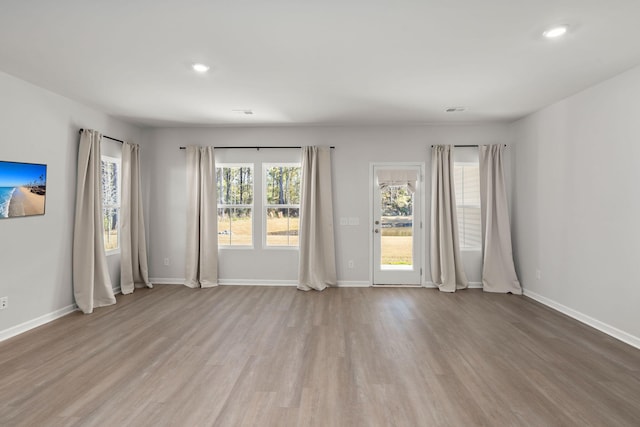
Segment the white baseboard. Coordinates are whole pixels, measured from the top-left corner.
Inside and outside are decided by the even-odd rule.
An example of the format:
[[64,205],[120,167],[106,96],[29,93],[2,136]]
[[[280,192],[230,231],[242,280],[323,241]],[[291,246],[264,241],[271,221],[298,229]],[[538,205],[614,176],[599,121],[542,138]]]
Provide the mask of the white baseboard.
[[[482,282],[469,282],[469,284],[468,288],[471,289],[482,289]],[[429,281],[422,285],[426,288],[437,288],[437,287],[433,282]]]
[[640,349],[640,338],[632,335],[623,331],[566,306],[548,298],[523,288],[523,294],[528,297],[581,322],[632,346]]
[[183,285],[184,283],[184,278],[149,278],[149,282],[155,285],[157,284],[168,285]]
[[371,285],[369,281],[337,281],[337,286],[335,287],[371,287]]
[[266,280],[244,279],[219,279],[218,283],[223,286],[227,285],[234,286],[268,286],[291,287],[296,287],[299,281],[293,280]]
[[[36,318],[9,328],[0,332],[0,342],[13,337],[50,322],[78,310],[77,304],[73,304]],[[114,295],[117,295],[121,293],[121,287],[113,288]]]
[[[270,280],[240,279],[219,279],[218,284],[222,286],[293,286],[297,286],[298,281],[292,280]],[[182,278],[150,278],[149,281],[154,284],[165,285],[183,285],[186,280]]]
[[20,324],[9,328],[0,332],[0,341],[3,341],[50,322],[73,312],[77,310],[77,305],[73,304],[52,312]]
[[[227,286],[290,286],[295,287],[299,283],[295,280],[266,280],[262,279],[258,280],[254,279],[219,279],[219,285]],[[180,278],[149,278],[150,282],[154,284],[161,284],[180,285],[184,284],[184,279]],[[367,281],[337,281],[337,287],[371,287],[370,283]]]

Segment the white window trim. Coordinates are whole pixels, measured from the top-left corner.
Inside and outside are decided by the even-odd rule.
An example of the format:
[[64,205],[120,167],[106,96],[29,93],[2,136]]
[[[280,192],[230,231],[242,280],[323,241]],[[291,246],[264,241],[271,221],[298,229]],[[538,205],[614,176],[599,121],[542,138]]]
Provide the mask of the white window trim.
[[299,251],[299,234],[298,237],[298,245],[267,245],[267,209],[271,208],[278,209],[292,208],[297,209],[299,213],[301,205],[287,204],[267,204],[267,170],[276,167],[302,167],[301,162],[269,162],[267,163],[262,163],[263,168],[262,175],[262,205],[261,209],[262,221],[262,248],[266,250],[292,250]]
[[[118,240],[118,244],[117,248],[108,250],[105,247],[105,252],[106,256],[116,255],[121,253],[121,245],[120,245],[122,236],[121,229],[121,208],[122,202],[121,197],[122,175],[121,158],[111,157],[112,156],[101,155],[101,162],[103,161],[116,164],[117,174],[119,185],[117,190],[118,196],[118,205],[103,205],[103,210],[110,208],[118,208],[118,221],[117,226]],[[101,214],[104,215],[104,212]]]
[[[255,211],[256,213],[255,204],[255,163],[218,163],[215,165],[216,169],[221,168],[246,168],[248,167],[252,169],[253,179],[251,184],[253,204],[218,204],[216,201],[216,222],[218,209],[251,209],[252,216],[251,217],[251,225],[252,237],[250,245],[244,245],[218,244],[219,250],[250,250],[255,248]],[[216,192],[217,190],[217,169],[216,171]]]

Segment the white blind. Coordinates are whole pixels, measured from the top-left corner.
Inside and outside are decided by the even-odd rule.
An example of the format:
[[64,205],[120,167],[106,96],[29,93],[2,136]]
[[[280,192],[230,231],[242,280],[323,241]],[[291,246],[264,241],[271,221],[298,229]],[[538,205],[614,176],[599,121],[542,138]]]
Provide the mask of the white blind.
[[481,249],[481,228],[480,195],[479,164],[475,163],[468,163],[456,162],[454,165],[454,178],[456,198],[456,204],[459,233],[460,246],[464,249]]

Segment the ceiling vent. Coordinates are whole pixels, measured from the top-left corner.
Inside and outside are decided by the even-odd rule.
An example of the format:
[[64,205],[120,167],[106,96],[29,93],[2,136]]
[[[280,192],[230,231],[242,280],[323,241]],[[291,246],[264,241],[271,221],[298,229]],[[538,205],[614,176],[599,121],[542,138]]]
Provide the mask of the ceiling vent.
[[466,110],[466,107],[458,106],[460,107],[449,107],[445,109],[445,112],[449,113],[456,112],[462,112]]

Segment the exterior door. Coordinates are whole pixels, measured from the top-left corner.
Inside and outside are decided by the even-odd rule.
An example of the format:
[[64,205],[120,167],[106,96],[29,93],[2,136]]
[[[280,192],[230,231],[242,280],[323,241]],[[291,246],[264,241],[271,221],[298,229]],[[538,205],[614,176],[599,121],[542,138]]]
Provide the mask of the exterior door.
[[422,249],[423,245],[421,185],[422,167],[418,164],[372,165],[373,195],[373,210],[371,219],[373,238],[373,285],[420,285],[422,281]]

